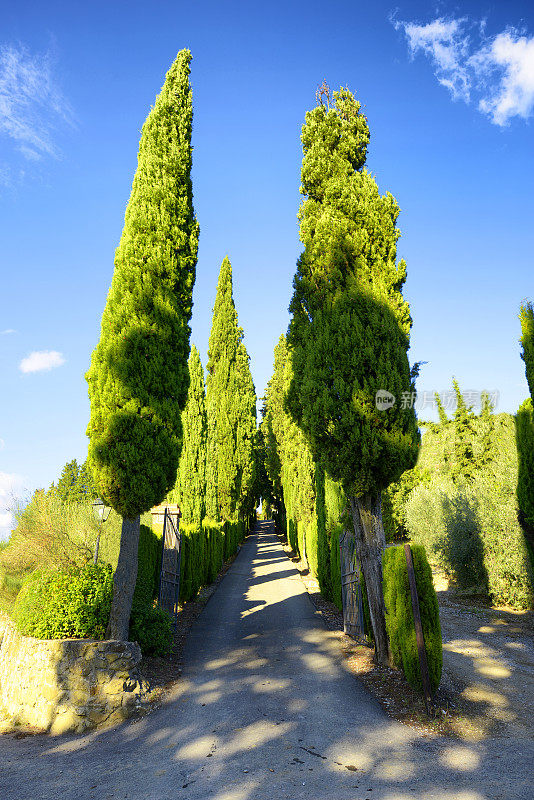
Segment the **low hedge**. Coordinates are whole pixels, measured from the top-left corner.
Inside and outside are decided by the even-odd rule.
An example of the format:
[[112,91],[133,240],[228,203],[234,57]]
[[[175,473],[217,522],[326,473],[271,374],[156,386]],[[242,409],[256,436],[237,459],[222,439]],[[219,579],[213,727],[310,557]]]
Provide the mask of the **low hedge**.
[[[383,555],[383,585],[386,614],[386,624],[392,657],[395,665],[403,670],[407,680],[413,688],[421,690],[422,686],[417,648],[413,613],[404,546],[387,547]],[[438,688],[442,670],[442,643],[438,604],[430,567],[423,546],[412,546],[412,552],[425,646],[432,691]]]
[[205,519],[202,524],[191,524],[181,523],[180,528],[182,539],[180,590],[180,602],[184,602],[195,597],[200,587],[213,581],[222,567],[223,563],[235,554],[246,533],[246,527],[244,521],[219,523],[213,520]]

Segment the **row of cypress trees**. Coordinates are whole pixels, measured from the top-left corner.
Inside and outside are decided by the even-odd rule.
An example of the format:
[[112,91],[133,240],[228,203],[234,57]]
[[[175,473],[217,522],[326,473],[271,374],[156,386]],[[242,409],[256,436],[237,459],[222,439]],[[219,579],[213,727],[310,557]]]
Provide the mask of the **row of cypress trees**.
[[195,217],[191,176],[193,103],[189,79],[191,52],[180,50],[142,128],[137,165],[120,242],[116,251],[113,278],[102,319],[100,340],[94,351],[87,375],[91,412],[88,428],[89,444],[88,463],[99,495],[122,517],[122,530],[107,637],[126,640],[137,573],[141,514],[162,502],[171,491],[175,492],[189,520],[200,520],[206,513],[216,519],[234,520],[253,511],[255,500],[255,468],[256,400],[246,352],[233,301],[231,264],[226,258],[221,268],[209,347],[207,393],[204,399],[204,380],[198,352],[194,348],[190,356],[190,324],[200,228]]
[[236,521],[249,519],[256,505],[258,492],[256,448],[256,395],[249,364],[249,356],[243,341],[243,331],[239,326],[233,297],[232,270],[229,259],[225,257],[221,266],[217,288],[209,346],[206,383],[198,349],[193,344],[188,362],[190,381],[186,405],[182,414],[183,439],[175,486],[168,499],[180,505],[183,520],[188,523],[200,523],[204,519]]

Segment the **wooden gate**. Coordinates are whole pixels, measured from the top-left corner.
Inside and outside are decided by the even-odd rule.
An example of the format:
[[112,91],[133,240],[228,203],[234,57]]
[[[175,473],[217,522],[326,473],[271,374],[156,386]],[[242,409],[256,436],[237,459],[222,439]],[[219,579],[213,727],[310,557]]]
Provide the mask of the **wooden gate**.
[[163,517],[163,543],[158,601],[158,605],[173,617],[176,625],[178,610],[180,583],[181,555],[181,535],[179,529],[179,515],[177,511],[171,512],[169,508],[165,506]]
[[339,539],[340,558],[341,587],[344,627],[344,632],[354,638],[363,637],[365,629],[364,622],[362,596],[360,582],[360,568],[355,555],[355,540],[354,533],[349,530],[345,530]]

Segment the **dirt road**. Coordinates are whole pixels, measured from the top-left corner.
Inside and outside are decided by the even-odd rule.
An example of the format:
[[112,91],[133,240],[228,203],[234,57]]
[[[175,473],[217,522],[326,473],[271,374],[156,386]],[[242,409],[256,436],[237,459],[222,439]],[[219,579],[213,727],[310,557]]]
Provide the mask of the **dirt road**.
[[180,797],[189,800],[368,800],[533,800],[531,780],[534,743],[520,737],[466,745],[443,739],[428,739],[387,718],[379,706],[341,665],[336,642],[314,610],[296,570],[285,555],[271,525],[265,522],[246,541],[239,555],[192,629],[184,655],[184,676],[163,707],[144,718],[112,730],[80,737],[53,738],[41,736],[19,740],[7,736],[0,739],[0,797],[5,800],[175,800]]

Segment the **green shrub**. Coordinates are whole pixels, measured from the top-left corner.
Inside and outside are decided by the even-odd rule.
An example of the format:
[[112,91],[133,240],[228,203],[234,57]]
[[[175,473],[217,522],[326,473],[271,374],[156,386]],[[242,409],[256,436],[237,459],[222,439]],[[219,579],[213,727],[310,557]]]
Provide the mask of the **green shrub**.
[[430,480],[430,474],[428,470],[424,470],[416,466],[412,469],[405,471],[397,481],[389,486],[382,494],[382,512],[384,528],[387,541],[402,541],[407,537],[406,504],[411,492],[421,484],[428,484]]
[[518,609],[531,609],[533,602],[533,568],[523,530],[518,522],[513,465],[504,462],[505,448],[503,459],[493,471],[485,470],[476,474],[472,481],[454,484],[446,479],[434,480],[428,485],[415,488],[406,504],[406,517],[412,543],[424,545],[429,557],[442,567],[460,589],[488,595],[494,603],[509,605]]
[[448,574],[454,577],[459,587],[477,593],[488,594],[488,578],[485,566],[484,549],[480,520],[480,500],[468,485],[458,487],[448,496],[443,494],[442,498],[445,535],[441,542],[441,560]]
[[405,511],[406,524],[410,540],[414,544],[424,546],[429,558],[447,570],[448,565],[444,556],[446,532],[445,519],[444,498],[457,490],[451,480],[443,479],[434,479],[428,484],[419,484],[410,494],[406,504]]
[[[404,546],[387,547],[383,556],[383,585],[386,613],[386,624],[392,657],[395,665],[403,670],[407,680],[413,688],[422,690],[411,597],[409,585]],[[429,672],[432,691],[439,685],[442,669],[442,642],[437,599],[432,580],[432,574],[423,546],[412,546],[413,561]]]
[[104,639],[109,616],[113,589],[112,571],[110,565],[97,565],[89,564],[83,567],[55,572],[34,572],[25,582],[18,596],[14,611],[15,621],[20,632],[25,635],[43,639],[72,638],[85,638]]
[[152,604],[136,603],[134,599],[130,621],[129,640],[138,642],[143,655],[152,655],[165,656],[169,654],[172,641],[172,635],[173,621],[171,616],[162,609]]

